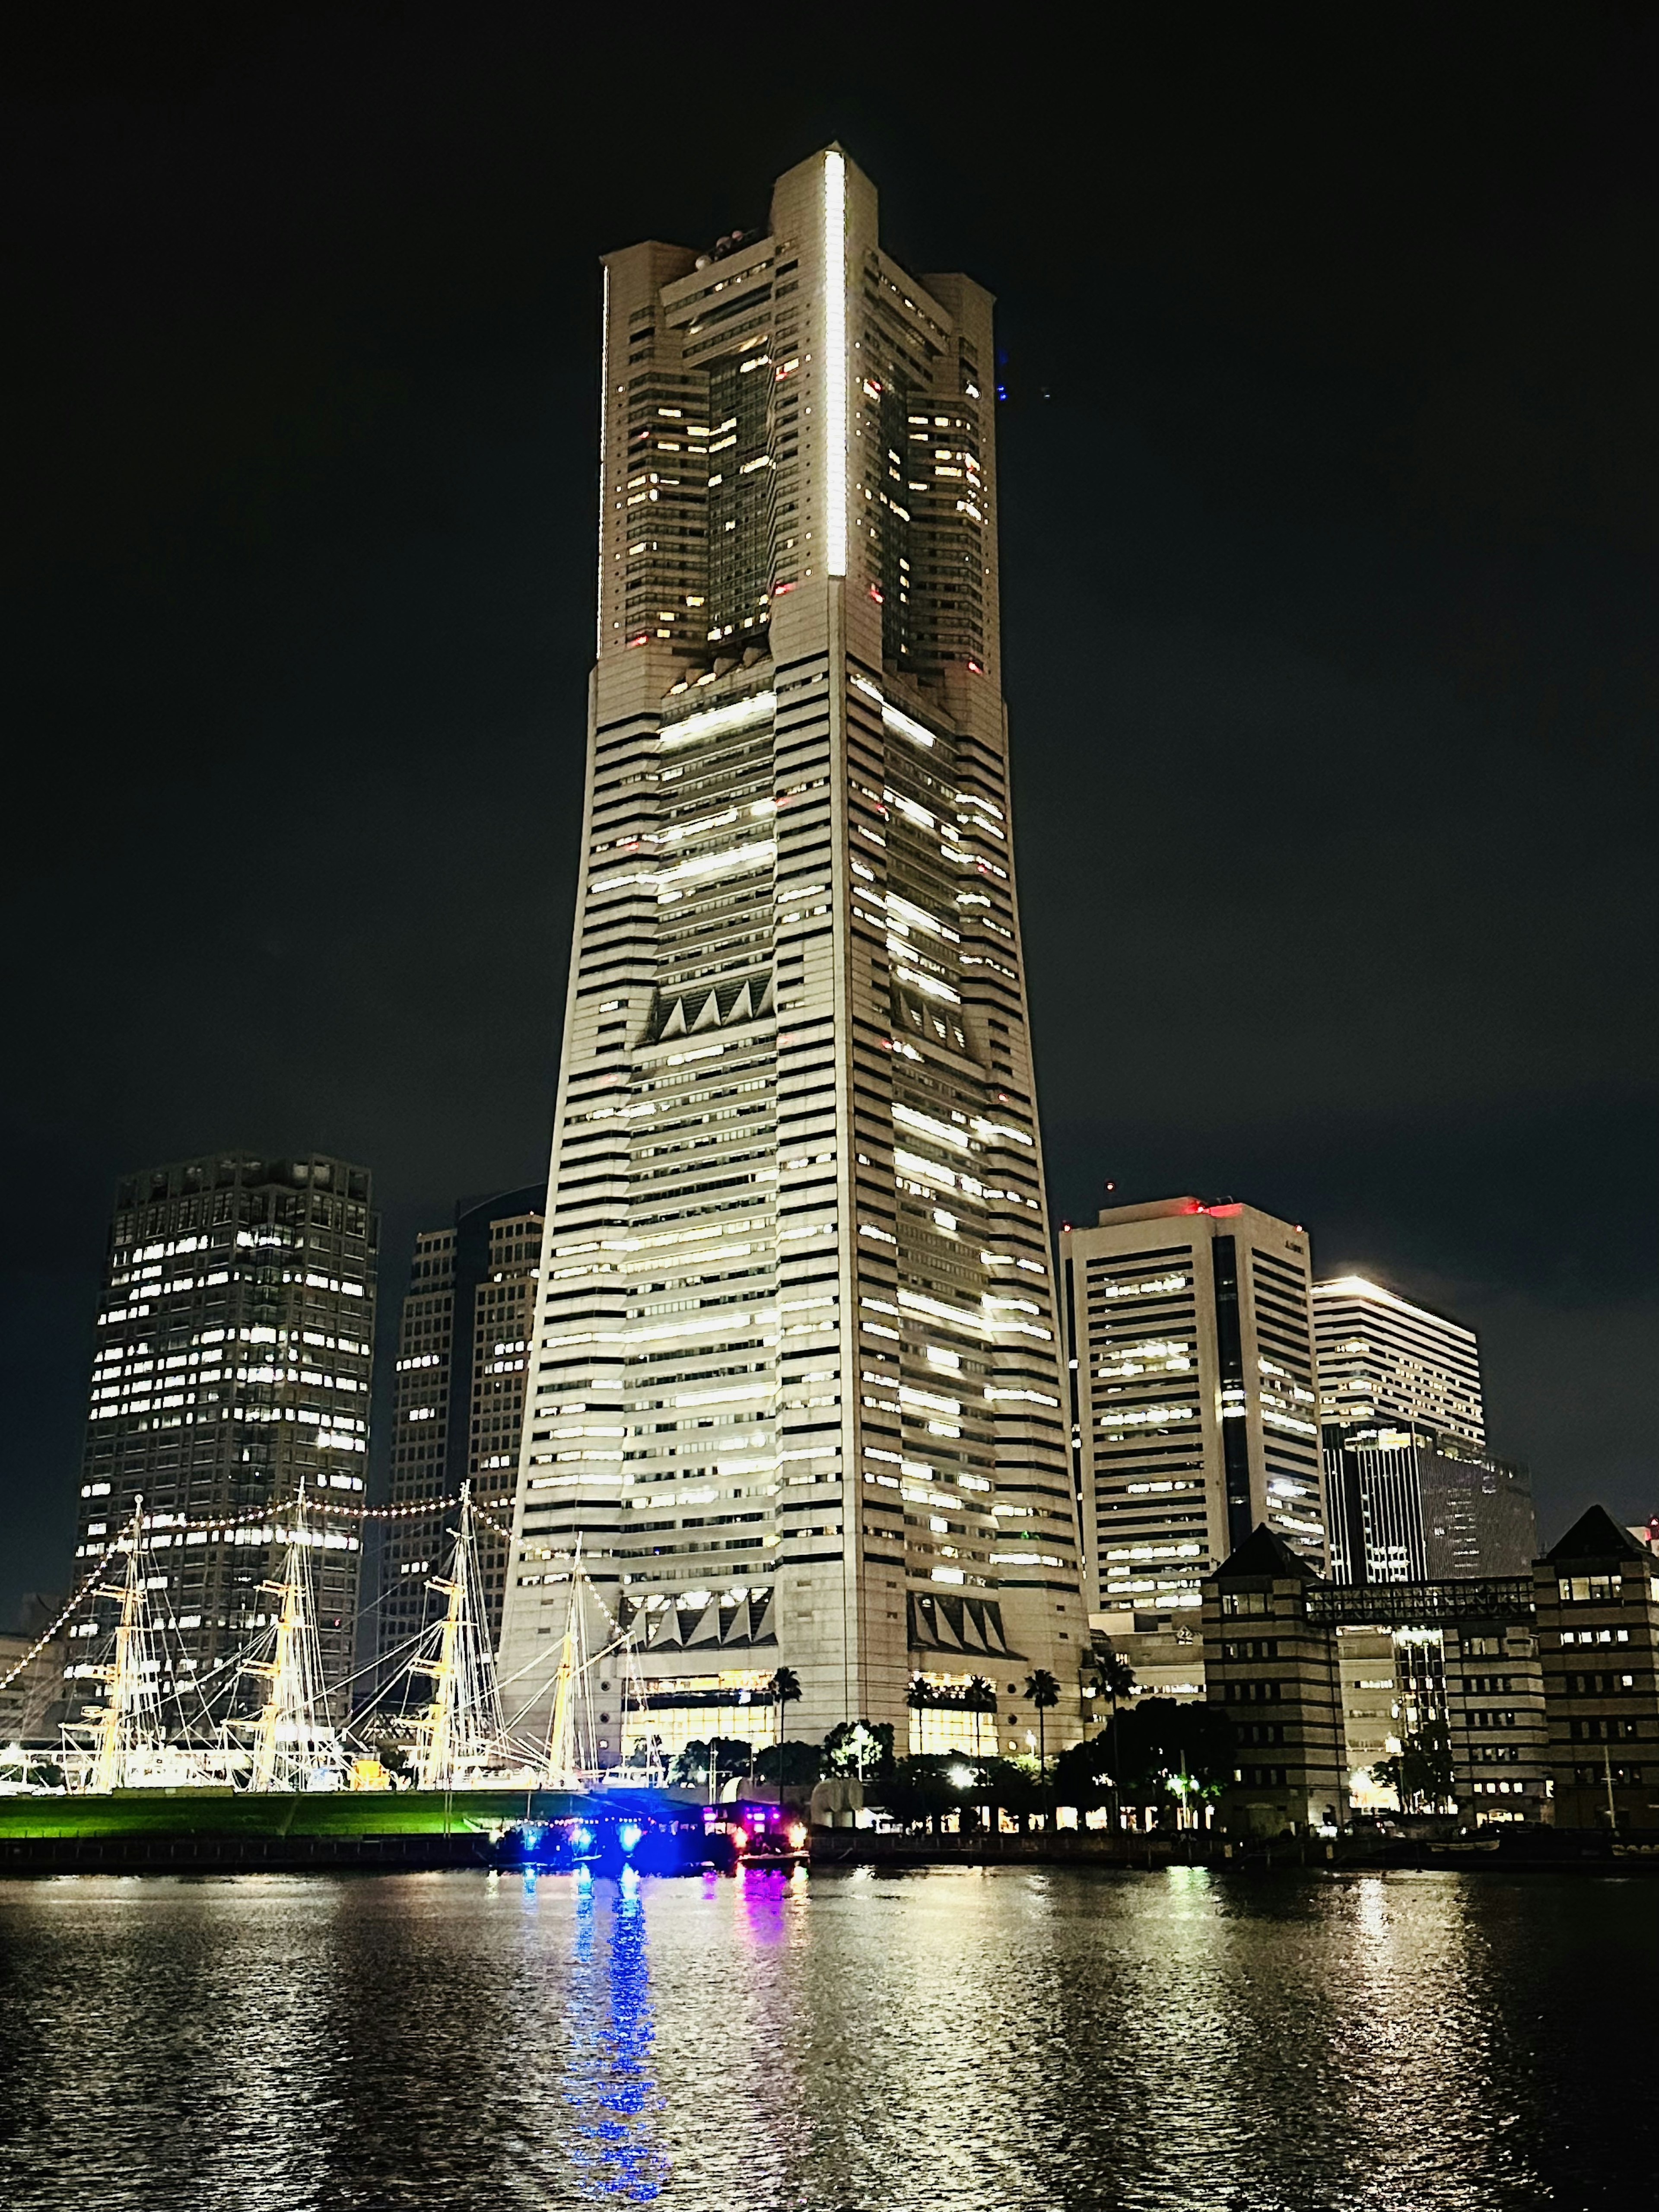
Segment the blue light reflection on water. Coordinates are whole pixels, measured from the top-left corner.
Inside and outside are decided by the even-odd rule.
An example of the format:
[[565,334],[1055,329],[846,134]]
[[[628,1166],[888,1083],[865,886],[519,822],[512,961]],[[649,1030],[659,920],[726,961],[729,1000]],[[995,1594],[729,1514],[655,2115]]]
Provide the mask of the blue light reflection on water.
[[[545,2212],[620,2199],[679,2212],[1572,2212],[1648,2202],[1652,2172],[1633,2185],[1648,2052],[1637,2012],[1659,1961],[1647,1885],[1464,1877],[1241,1880],[1183,1869],[1152,1878],[1012,1869],[876,1878],[754,1873],[718,1881],[546,1875],[529,1884],[467,1875],[0,1883],[0,2206],[24,2212]],[[66,2124],[95,2093],[96,2125]]]
[[595,1881],[582,1869],[574,1878],[574,1917],[571,1956],[574,1972],[567,2015],[569,2063],[563,2095],[576,2119],[571,2157],[588,2197],[618,2197],[640,2203],[657,2198],[667,2176],[667,2163],[653,2130],[659,2098],[648,2067],[653,2036],[646,1916],[639,1875],[629,1868],[616,1881]]

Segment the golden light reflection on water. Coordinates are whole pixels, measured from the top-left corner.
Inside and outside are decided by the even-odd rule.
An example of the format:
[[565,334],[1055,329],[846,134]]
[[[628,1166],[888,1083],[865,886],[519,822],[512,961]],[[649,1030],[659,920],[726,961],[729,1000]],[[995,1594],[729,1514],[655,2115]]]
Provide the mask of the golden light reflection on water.
[[1100,2208],[1480,2212],[1633,2202],[1622,2136],[1593,2115],[1645,2110],[1645,2049],[1590,1992],[1650,1984],[1656,1948],[1645,1887],[1543,1878],[1109,1874],[1007,1869],[666,1881],[430,1876],[166,1881],[93,1878],[0,1886],[1,2203],[14,2212],[311,2212],[547,2208],[614,2201],[761,2212],[994,2212]]

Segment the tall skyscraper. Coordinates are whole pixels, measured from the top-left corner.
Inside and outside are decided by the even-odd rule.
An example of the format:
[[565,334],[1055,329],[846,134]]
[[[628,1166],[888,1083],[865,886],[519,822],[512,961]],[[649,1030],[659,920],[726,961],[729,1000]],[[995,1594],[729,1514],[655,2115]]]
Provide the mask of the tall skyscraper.
[[1350,1276],[1314,1285],[1313,1310],[1319,1370],[1322,1423],[1350,1425],[1380,1422],[1399,1426],[1416,1423],[1481,1449],[1486,1438],[1478,1340],[1472,1331],[1359,1276]]
[[1473,1331],[1361,1277],[1346,1277],[1314,1285],[1313,1302],[1333,1579],[1340,1583],[1396,1582],[1528,1573],[1537,1548],[1528,1470],[1486,1453],[1478,1341]]
[[[323,1155],[271,1160],[226,1152],[128,1176],[118,1188],[96,1335],[82,1471],[77,1562],[94,1559],[143,1504],[152,1605],[173,1632],[163,1638],[164,1662],[182,1692],[199,1685],[211,1711],[240,1710],[263,1695],[258,1680],[222,1666],[264,1625],[271,1601],[260,1589],[279,1572],[286,1537],[274,1524],[301,1486],[322,1505],[363,1504],[374,1343],[377,1231],[368,1170]],[[351,1673],[361,1546],[355,1515],[318,1516],[314,1591],[325,1681],[337,1688]],[[118,1601],[99,1597],[75,1630],[71,1721],[101,1699],[93,1654],[112,1626]],[[203,1700],[180,1702],[183,1717],[201,1717]]]
[[1183,1197],[1103,1210],[1096,1225],[1064,1229],[1060,1241],[1075,1464],[1091,1608],[1149,1618],[1194,1613],[1204,1581],[1263,1523],[1318,1572],[1326,1559],[1311,1316],[1310,1238],[1301,1228],[1235,1201]]
[[708,1729],[787,1663],[805,1690],[790,1725],[811,1732],[860,1713],[905,1726],[911,1677],[994,1680],[1002,1742],[1025,1744],[1024,1675],[1042,1666],[1067,1681],[1069,1727],[1085,1631],[1075,1552],[1015,889],[999,650],[992,302],[966,276],[912,277],[881,249],[874,186],[833,148],[780,179],[764,228],[722,239],[712,251],[643,244],[606,258],[598,615],[584,838],[532,1378],[503,1643],[505,1668],[532,1670],[561,1631],[576,1540],[599,1599],[638,1630],[655,1732]]
[[[400,1319],[394,1388],[389,1499],[401,1512],[390,1522],[380,1559],[380,1594],[373,1637],[383,1680],[428,1622],[427,1587],[432,1574],[444,1572],[448,1545],[440,1500],[457,1497],[463,1480],[471,1480],[474,1502],[504,1525],[510,1520],[516,1488],[536,1279],[544,1226],[544,1192],[535,1185],[457,1209],[450,1228],[418,1231]],[[500,1638],[507,1544],[484,1523],[474,1530],[492,1640]],[[410,1510],[429,1501],[435,1508],[429,1516]],[[416,1684],[416,1697],[429,1695],[429,1685]]]

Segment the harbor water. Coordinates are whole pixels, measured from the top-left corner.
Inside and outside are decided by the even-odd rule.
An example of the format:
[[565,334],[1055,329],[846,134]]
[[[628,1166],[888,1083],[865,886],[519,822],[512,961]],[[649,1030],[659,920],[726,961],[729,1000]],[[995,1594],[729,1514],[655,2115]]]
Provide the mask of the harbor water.
[[1502,2211],[1646,2204],[1656,2197],[1650,2111],[1656,1935],[1650,1884],[1551,1875],[1160,1872],[1009,1868],[666,1878],[434,1875],[35,1879],[0,1883],[0,2202],[11,2212],[473,2212],[632,2202],[702,2212],[1168,2212]]

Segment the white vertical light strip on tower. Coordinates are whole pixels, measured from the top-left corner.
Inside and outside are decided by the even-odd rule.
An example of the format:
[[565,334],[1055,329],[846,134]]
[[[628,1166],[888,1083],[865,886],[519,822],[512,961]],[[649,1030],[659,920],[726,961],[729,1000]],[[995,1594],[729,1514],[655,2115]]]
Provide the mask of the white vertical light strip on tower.
[[825,155],[823,188],[824,343],[825,506],[826,570],[830,576],[847,574],[847,476],[848,383],[846,310],[846,212],[844,156],[832,150]]
[[608,514],[605,489],[607,463],[606,425],[609,395],[609,316],[610,276],[608,264],[603,266],[601,386],[601,414],[599,428],[599,483],[600,501],[596,611],[596,657],[604,652],[604,586]]

